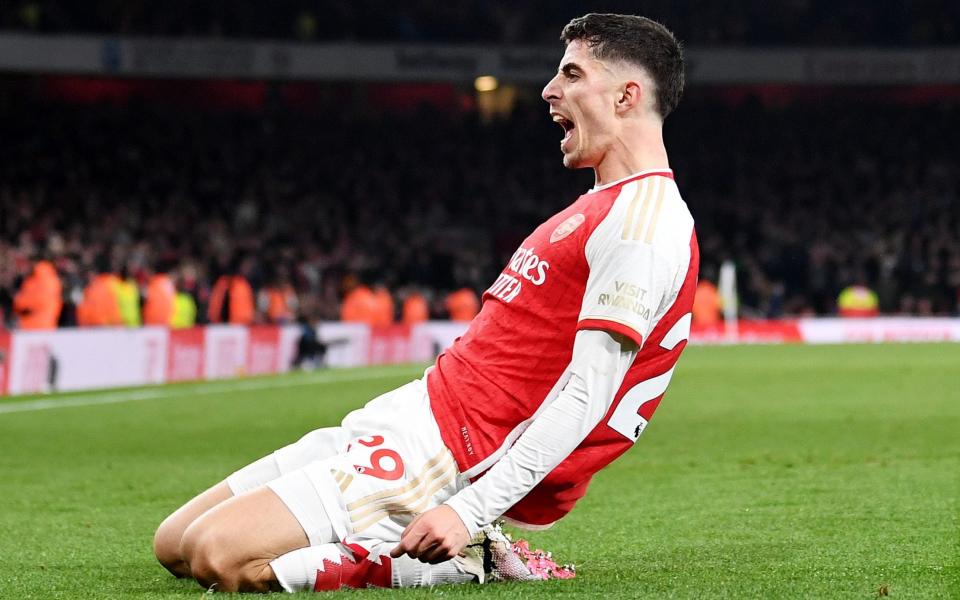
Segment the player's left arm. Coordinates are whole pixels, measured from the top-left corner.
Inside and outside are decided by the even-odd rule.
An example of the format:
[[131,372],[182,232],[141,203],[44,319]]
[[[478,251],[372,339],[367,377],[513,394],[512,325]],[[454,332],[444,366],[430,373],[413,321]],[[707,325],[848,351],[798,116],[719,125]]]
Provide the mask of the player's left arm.
[[575,339],[570,379],[555,401],[538,416],[504,456],[475,483],[462,490],[443,505],[421,514],[405,529],[399,545],[392,551],[394,556],[405,554],[429,562],[441,562],[457,555],[479,529],[495,520],[521,499],[576,448],[604,417],[638,350],[637,345],[630,338],[600,330],[581,330]]

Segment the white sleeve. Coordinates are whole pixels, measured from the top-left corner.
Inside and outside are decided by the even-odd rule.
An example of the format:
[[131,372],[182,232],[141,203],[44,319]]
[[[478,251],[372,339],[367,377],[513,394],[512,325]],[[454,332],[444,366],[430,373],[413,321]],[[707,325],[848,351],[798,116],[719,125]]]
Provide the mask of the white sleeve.
[[674,194],[672,181],[663,177],[650,177],[626,185],[603,220],[590,235],[585,248],[589,271],[577,329],[599,329],[621,334],[642,345],[657,318],[665,294],[672,285],[674,273],[671,267],[675,257],[664,255],[671,247],[663,243],[675,230]]
[[555,401],[536,418],[501,459],[492,466],[483,477],[448,500],[446,504],[456,511],[472,536],[481,528],[498,518],[521,499],[580,444],[606,414],[625,375],[637,354],[638,348],[628,340],[621,341],[604,331],[578,331],[574,344],[570,379]]

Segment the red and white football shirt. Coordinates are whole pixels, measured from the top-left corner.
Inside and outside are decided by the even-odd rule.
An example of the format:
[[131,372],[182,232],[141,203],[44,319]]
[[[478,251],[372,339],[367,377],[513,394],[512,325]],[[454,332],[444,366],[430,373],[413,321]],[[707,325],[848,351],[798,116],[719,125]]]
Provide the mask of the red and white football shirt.
[[483,295],[483,307],[466,332],[439,358],[427,377],[431,408],[444,440],[464,474],[475,479],[501,458],[537,415],[557,397],[568,379],[574,339],[578,329],[599,329],[629,337],[641,347],[604,419],[565,460],[507,513],[509,518],[532,525],[549,524],[566,514],[584,493],[593,474],[629,448],[637,439],[659,403],[687,338],[699,260],[692,218],[677,189],[670,169],[640,173],[589,192],[539,226],[521,245],[493,285]]

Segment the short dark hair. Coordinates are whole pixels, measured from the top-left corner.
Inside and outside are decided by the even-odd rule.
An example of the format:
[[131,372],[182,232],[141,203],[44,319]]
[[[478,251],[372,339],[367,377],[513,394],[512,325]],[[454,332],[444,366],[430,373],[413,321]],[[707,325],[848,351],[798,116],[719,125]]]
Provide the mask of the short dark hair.
[[568,44],[576,40],[584,40],[596,58],[603,60],[623,60],[644,68],[651,76],[656,87],[656,109],[663,119],[674,110],[679,102],[684,86],[684,64],[682,47],[671,31],[661,24],[646,17],[628,15],[591,13],[571,20],[563,29],[560,40]]

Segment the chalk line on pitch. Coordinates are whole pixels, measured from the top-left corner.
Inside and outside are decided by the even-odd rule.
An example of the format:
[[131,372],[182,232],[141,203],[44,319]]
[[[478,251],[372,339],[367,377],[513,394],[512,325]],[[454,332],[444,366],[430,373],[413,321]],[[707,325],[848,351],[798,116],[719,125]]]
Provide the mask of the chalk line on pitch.
[[0,414],[5,414],[53,409],[101,405],[178,397],[190,395],[210,395],[228,392],[243,392],[335,383],[360,381],[404,376],[404,369],[395,367],[388,369],[369,370],[339,374],[332,371],[326,371],[313,377],[291,380],[237,380],[229,382],[208,382],[172,388],[144,389],[123,392],[84,394],[62,399],[44,399],[0,404]]

